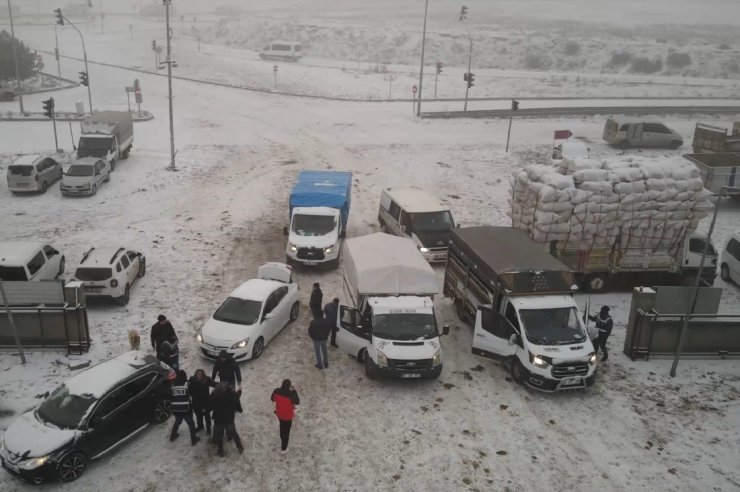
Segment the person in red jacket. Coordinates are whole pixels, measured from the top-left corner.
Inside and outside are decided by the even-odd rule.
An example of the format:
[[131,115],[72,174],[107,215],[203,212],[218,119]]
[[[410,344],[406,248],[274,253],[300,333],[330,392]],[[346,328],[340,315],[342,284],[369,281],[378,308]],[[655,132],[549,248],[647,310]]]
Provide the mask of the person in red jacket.
[[299,395],[289,379],[285,379],[282,383],[281,387],[274,390],[270,399],[275,403],[275,413],[279,421],[280,428],[281,448],[281,454],[286,454],[288,450],[288,446],[290,431],[295,412],[295,406],[299,404]]

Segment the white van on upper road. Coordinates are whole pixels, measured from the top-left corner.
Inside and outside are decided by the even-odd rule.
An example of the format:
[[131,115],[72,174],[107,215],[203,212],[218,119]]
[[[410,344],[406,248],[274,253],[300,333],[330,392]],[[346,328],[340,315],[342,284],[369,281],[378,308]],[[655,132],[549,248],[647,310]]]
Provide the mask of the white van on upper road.
[[277,60],[286,61],[297,62],[303,55],[302,47],[301,43],[285,41],[273,41],[264,47],[259,55],[261,59]]

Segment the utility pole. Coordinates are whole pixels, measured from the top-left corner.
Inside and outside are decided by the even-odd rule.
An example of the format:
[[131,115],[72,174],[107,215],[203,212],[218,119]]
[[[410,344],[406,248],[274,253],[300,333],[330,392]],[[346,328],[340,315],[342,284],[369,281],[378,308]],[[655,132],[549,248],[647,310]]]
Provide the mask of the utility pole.
[[425,6],[423,27],[422,46],[421,55],[420,72],[418,89],[418,93],[417,110],[416,115],[419,116],[421,111],[422,86],[423,72],[424,66],[425,44],[426,29],[428,8],[429,0],[425,0]]
[[16,83],[17,96],[18,96],[20,108],[20,113],[23,114],[24,110],[22,92],[20,82],[20,73],[18,60],[17,56],[16,41],[14,34],[13,14],[11,5],[10,0],[7,0],[9,14],[9,18],[11,30],[11,43],[15,67]]
[[507,136],[506,148],[506,152],[508,153],[510,137],[513,117],[514,112],[518,110],[519,104],[519,102],[515,100],[512,100],[511,107]]
[[104,19],[105,13],[104,15],[103,9],[102,0],[99,0],[100,13],[101,29],[101,34],[104,34]]
[[58,38],[58,28],[59,24],[55,22],[55,57],[57,62],[58,68],[58,75],[61,79],[60,57]]
[[166,37],[167,41],[166,54],[166,60],[168,75],[168,88],[169,110],[170,140],[170,145],[171,159],[170,164],[167,169],[173,171],[177,171],[175,160],[174,128],[173,115],[172,81],[171,39],[170,16],[170,6],[171,0],[162,0],[165,6],[166,24]]
[[25,355],[19,337],[12,313],[9,305],[9,301],[6,294],[3,283],[3,279],[0,279],[0,295],[2,295],[3,301],[9,321],[14,337],[17,349],[18,349],[22,364],[26,363]]
[[[473,44],[472,36],[466,21],[467,17],[467,10],[468,10],[466,6],[462,6],[460,16],[460,21],[462,21],[466,29],[469,39],[469,60],[467,73],[469,78],[471,77],[472,54]],[[466,90],[464,106],[464,111],[467,111],[468,100],[469,94],[469,90],[472,85],[472,80],[467,82]]]
[[443,64],[441,61],[437,61],[436,64],[435,78],[434,95],[435,100],[437,97],[437,89],[438,77],[441,72],[442,72]]
[[89,105],[89,109],[91,116],[93,112],[93,108],[91,96],[91,90],[89,80],[89,73],[88,64],[84,39],[80,30],[67,18],[63,15],[61,9],[54,9],[57,17],[57,24],[62,25],[62,26],[67,23],[76,30],[80,37],[82,45],[83,51],[83,55],[87,82],[87,86]]

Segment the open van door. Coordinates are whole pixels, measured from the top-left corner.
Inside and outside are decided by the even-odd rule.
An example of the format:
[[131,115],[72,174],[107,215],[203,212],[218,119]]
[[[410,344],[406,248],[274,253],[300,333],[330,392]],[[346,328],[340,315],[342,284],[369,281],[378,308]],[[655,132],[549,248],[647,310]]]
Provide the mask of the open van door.
[[640,145],[642,142],[643,127],[643,123],[635,123],[633,124],[629,124],[628,126],[626,139],[630,145]]
[[336,338],[337,344],[341,350],[353,356],[357,356],[364,347],[369,346],[371,339],[371,334],[370,327],[362,327],[359,311],[352,307],[344,305],[340,305],[337,321],[337,334]]
[[500,313],[492,308],[492,306],[478,306],[476,316],[472,352],[477,355],[499,360],[503,360],[515,354],[518,346],[517,339],[520,335],[508,320]]

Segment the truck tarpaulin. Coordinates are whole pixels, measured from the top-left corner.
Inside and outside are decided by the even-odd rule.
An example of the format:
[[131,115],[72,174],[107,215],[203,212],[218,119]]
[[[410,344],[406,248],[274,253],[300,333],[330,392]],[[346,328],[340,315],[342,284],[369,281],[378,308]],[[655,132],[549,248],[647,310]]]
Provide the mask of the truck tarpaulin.
[[343,224],[346,228],[351,200],[352,173],[335,171],[304,171],[300,172],[290,196],[290,214],[294,207],[328,207],[340,210]]

